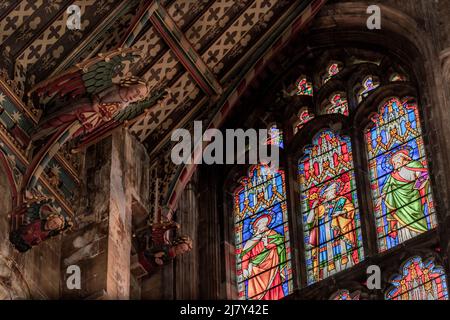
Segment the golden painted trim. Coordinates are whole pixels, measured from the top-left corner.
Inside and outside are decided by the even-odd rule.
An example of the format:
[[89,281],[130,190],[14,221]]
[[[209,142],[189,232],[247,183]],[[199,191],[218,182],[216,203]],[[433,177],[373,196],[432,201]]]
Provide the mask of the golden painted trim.
[[27,114],[30,119],[36,124],[38,123],[38,120],[37,116],[32,113],[29,109],[23,102],[13,91],[10,87],[4,80],[0,78],[0,87],[7,95],[13,102],[17,107]]

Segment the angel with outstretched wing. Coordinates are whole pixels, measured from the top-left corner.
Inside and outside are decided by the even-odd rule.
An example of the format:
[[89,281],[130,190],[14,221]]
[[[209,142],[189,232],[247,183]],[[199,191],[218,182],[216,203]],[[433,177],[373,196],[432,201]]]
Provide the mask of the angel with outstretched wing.
[[104,132],[106,127],[110,128],[112,124],[118,124],[131,120],[153,105],[164,96],[164,92],[159,91],[149,98],[150,90],[145,81],[136,77],[130,77],[123,79],[118,85],[111,82],[114,74],[124,61],[132,61],[136,58],[135,49],[120,49],[105,55],[101,55],[81,63],[54,78],[38,84],[29,95],[35,93],[46,101],[53,101],[50,107],[46,108],[42,118],[33,137],[34,141],[44,139],[55,133],[61,128],[76,123],[78,128],[71,131],[71,139],[92,134],[99,129]]
[[135,49],[118,49],[106,54],[100,54],[72,67],[61,75],[38,84],[29,93],[31,98],[40,100],[40,105],[44,105],[44,111],[36,130],[32,137],[34,144],[40,146],[38,151],[34,156],[23,180],[22,191],[30,190],[35,187],[40,176],[47,165],[64,144],[76,138],[75,151],[85,146],[99,141],[121,125],[129,125],[166,97],[167,90],[150,90],[145,81],[136,77],[129,77],[124,79],[118,84],[113,83],[113,77],[124,61],[133,61],[138,56]]
[[[36,130],[32,137],[33,145],[38,148],[25,172],[20,188],[20,195],[11,215],[17,217],[28,216],[29,212],[25,210],[32,202],[27,195],[37,188],[38,181],[51,160],[66,143],[76,138],[75,148],[80,149],[105,137],[118,127],[131,124],[164,98],[166,94],[166,90],[150,90],[145,81],[135,77],[127,77],[115,85],[112,79],[125,61],[134,61],[138,55],[136,49],[118,49],[106,54],[102,54],[84,61],[67,70],[62,74],[38,84],[28,93],[31,99],[43,107],[43,113]],[[19,243],[20,250],[25,251],[36,245],[42,240],[63,230],[65,225],[60,218],[55,215],[52,219],[37,219],[21,226],[12,242]],[[26,245],[20,245],[19,241],[26,242]]]

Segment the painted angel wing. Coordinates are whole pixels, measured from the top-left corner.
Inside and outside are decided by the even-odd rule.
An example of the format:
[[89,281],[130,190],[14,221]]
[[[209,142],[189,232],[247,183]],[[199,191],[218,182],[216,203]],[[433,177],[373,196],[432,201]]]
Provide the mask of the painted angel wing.
[[29,93],[30,97],[35,91],[39,97],[47,96],[54,97],[69,96],[73,98],[86,94],[92,95],[100,92],[112,86],[112,79],[115,73],[119,68],[123,67],[122,63],[125,61],[132,61],[138,57],[137,52],[140,50],[134,49],[122,49],[122,48],[110,52],[106,54],[102,54],[84,61],[67,70],[62,74],[37,84]]

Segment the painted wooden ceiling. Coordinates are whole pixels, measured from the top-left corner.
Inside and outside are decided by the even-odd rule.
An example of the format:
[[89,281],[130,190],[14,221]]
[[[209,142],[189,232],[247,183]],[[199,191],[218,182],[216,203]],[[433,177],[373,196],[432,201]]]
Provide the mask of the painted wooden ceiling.
[[[155,89],[162,86],[171,88],[169,98],[162,104],[151,110],[146,117],[132,126],[131,131],[153,151],[162,147],[172,129],[183,125],[197,116],[234,83],[241,68],[247,64],[264,41],[268,39],[275,28],[280,28],[287,13],[312,1],[264,0],[172,0],[150,1],[129,0],[125,1],[109,0],[5,0],[0,2],[0,67],[3,77],[11,80],[19,95],[25,97],[27,92],[36,83],[56,74],[88,57],[122,46],[139,48],[143,57],[132,65],[127,65],[116,78],[128,75],[142,76]],[[67,9],[72,4],[78,5],[81,10],[81,30],[69,30],[66,24],[68,16]],[[162,11],[163,21],[160,26],[154,21],[148,23],[144,14],[156,3]],[[186,60],[196,60],[193,68],[186,64]],[[205,81],[213,84],[211,90],[204,86]],[[177,36],[183,40],[181,44],[177,44]]]
[[[144,78],[154,90],[167,87],[170,92],[166,100],[139,117],[128,129],[146,145],[152,160],[150,190],[159,189],[157,200],[152,192],[151,201],[174,210],[180,195],[196,168],[195,164],[177,166],[171,161],[170,152],[174,143],[169,139],[173,129],[182,127],[192,130],[193,120],[202,120],[205,128],[219,128],[251,84],[255,83],[270,63],[299,32],[306,27],[327,0],[124,0],[2,0],[0,5],[0,76],[32,110],[34,106],[27,99],[27,93],[37,83],[56,75],[87,58],[119,48],[138,48],[142,57],[117,72],[114,81],[133,75]],[[81,15],[81,30],[69,30],[67,20],[70,15],[66,10],[72,5],[78,5]]]

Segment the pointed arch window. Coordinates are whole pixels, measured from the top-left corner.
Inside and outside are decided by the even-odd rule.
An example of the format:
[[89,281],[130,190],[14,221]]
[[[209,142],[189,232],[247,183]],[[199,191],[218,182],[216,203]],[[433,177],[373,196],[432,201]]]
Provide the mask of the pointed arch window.
[[429,182],[429,175],[417,104],[413,98],[406,98],[402,101],[397,98],[391,98],[379,108],[379,113],[372,117],[372,124],[365,130],[373,208],[375,214],[378,245],[380,251],[385,251],[434,228],[437,224],[435,214],[434,203]]
[[341,71],[341,64],[337,62],[333,62],[329,64],[325,73],[323,77],[322,83],[324,84],[327,83],[327,82]]
[[306,79],[308,78],[304,77],[301,77],[297,82],[297,95],[312,96],[313,96],[313,87],[311,82]]
[[324,130],[315,136],[311,145],[305,149],[304,156],[300,159],[298,168],[301,200],[300,198],[306,252],[307,280],[308,284],[314,283],[353,266],[357,264],[364,259],[359,211],[355,181],[351,143],[349,137],[340,136],[329,130]]
[[379,87],[379,82],[371,76],[368,76],[363,80],[361,89],[359,90],[357,98],[358,102],[359,103],[368,96],[370,92],[374,90],[378,87]]
[[295,134],[308,122],[314,118],[314,114],[310,113],[307,107],[303,108],[301,108],[298,114],[298,120],[295,124],[294,129],[294,134]]
[[325,107],[325,114],[332,114],[339,113],[343,115],[348,116],[349,114],[348,102],[346,97],[344,93],[336,93],[331,96],[329,100],[329,104]]
[[421,257],[416,256],[411,258],[404,262],[401,268],[401,273],[396,275],[391,278],[391,287],[385,294],[385,300],[448,300],[448,292],[446,276],[443,268],[435,265],[433,260],[430,260],[423,262]]
[[289,241],[288,213],[287,211],[285,173],[281,169],[274,173],[270,171],[268,166],[257,165],[250,168],[248,175],[241,180],[241,185],[234,193],[235,205],[234,211],[235,217],[235,237],[238,291],[240,299],[269,300],[276,300],[291,294],[293,285],[291,263],[291,253]]

